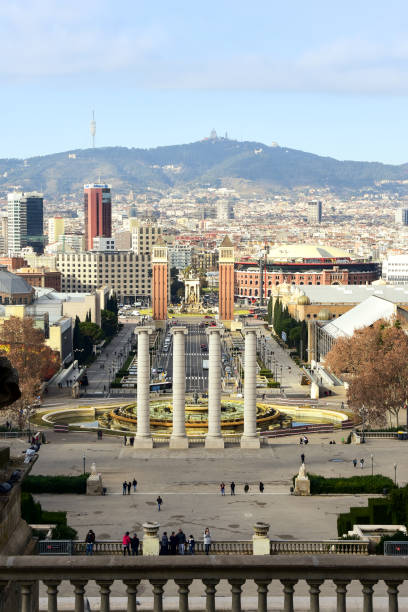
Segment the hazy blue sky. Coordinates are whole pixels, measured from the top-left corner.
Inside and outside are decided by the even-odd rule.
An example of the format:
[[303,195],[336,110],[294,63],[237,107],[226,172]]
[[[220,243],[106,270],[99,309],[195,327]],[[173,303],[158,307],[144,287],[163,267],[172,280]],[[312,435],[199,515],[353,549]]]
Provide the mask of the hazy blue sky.
[[408,162],[408,4],[403,0],[308,0],[288,0],[284,3],[273,0],[203,0],[0,0],[0,157],[21,157],[86,147],[90,145],[89,122],[93,108],[97,116],[97,146],[116,145],[146,147],[195,141],[207,135],[213,127],[222,135],[227,131],[230,137],[280,144],[342,159],[363,159],[397,163]]

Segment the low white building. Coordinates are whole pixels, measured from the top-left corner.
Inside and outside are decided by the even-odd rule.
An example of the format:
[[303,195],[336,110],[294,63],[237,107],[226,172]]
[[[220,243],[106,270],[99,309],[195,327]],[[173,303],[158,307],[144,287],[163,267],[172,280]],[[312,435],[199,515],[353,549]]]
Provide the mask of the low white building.
[[408,254],[406,255],[392,255],[383,261],[382,268],[382,274],[383,278],[387,283],[392,284],[408,284]]

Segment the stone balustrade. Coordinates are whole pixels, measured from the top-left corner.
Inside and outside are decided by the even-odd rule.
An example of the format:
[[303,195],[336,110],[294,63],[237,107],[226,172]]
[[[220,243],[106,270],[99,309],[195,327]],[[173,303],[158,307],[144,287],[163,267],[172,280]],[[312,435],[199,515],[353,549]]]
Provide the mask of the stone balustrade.
[[284,612],[293,612],[295,587],[299,581],[305,581],[309,591],[309,611],[319,612],[321,586],[326,583],[331,586],[336,597],[336,612],[346,612],[348,587],[352,581],[361,584],[362,611],[371,612],[374,608],[374,586],[383,581],[387,587],[389,612],[398,612],[398,591],[401,584],[408,579],[408,566],[405,558],[321,555],[267,556],[219,556],[176,557],[87,557],[60,557],[46,558],[25,556],[13,557],[0,556],[0,609],[2,609],[2,598],[10,588],[10,580],[17,586],[17,592],[13,612],[36,612],[38,605],[39,582],[47,586],[48,612],[58,612],[58,590],[62,582],[71,584],[75,599],[74,612],[85,612],[86,583],[93,581],[98,585],[100,594],[100,612],[110,612],[110,590],[114,581],[121,581],[127,593],[127,612],[136,612],[136,598],[139,586],[142,581],[146,593],[146,583],[152,586],[154,612],[162,612],[166,584],[174,581],[178,588],[179,610],[185,612],[189,611],[189,593],[193,580],[195,592],[200,583],[206,598],[205,610],[215,612],[217,584],[221,581],[229,583],[230,587],[232,612],[241,612],[241,592],[249,580],[257,585],[257,608],[259,612],[266,612],[268,604],[267,596],[271,584],[275,587],[279,585]]
[[356,540],[318,540],[314,541],[288,540],[271,540],[270,545],[270,554],[274,555],[277,554],[281,555],[292,554],[331,554],[354,555],[369,555],[369,542]]

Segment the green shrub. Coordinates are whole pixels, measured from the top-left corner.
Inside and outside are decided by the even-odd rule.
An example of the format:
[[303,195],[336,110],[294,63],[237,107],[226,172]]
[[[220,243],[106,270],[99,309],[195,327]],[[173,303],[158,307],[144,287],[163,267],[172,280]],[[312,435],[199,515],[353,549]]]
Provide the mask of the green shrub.
[[53,529],[52,534],[52,540],[73,540],[77,539],[77,531],[69,526],[59,524]]
[[355,476],[340,478],[327,478],[318,475],[308,474],[310,481],[312,495],[321,494],[346,494],[369,493],[383,493],[384,488],[390,490],[395,486],[393,482],[390,478],[380,475]]
[[22,491],[37,494],[45,493],[64,494],[86,494],[86,481],[89,475],[90,474],[83,474],[78,476],[55,476],[31,475],[24,479],[22,485]]
[[62,511],[46,511],[42,510],[41,523],[50,524],[54,524],[63,526],[67,526],[67,521],[66,512]]
[[34,501],[33,496],[29,493],[23,492],[21,495],[21,516],[27,523],[32,524],[36,524],[41,523],[41,504]]
[[268,381],[267,386],[269,388],[279,388],[280,386],[280,382],[274,381]]

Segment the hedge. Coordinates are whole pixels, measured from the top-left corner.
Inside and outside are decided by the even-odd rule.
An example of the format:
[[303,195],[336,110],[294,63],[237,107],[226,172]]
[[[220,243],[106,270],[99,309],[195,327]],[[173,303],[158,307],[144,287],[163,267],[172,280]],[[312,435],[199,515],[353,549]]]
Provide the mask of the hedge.
[[45,493],[62,494],[86,494],[86,481],[90,474],[83,474],[78,476],[53,476],[31,475],[24,479],[22,485],[22,491],[37,494]]
[[382,494],[384,489],[391,490],[395,486],[391,478],[380,475],[355,476],[347,478],[328,478],[318,475],[308,474],[310,481],[310,489],[312,495],[323,494],[346,494],[369,493],[377,493]]
[[67,513],[64,511],[54,512],[42,510],[41,504],[34,501],[33,497],[31,493],[23,492],[21,495],[21,516],[28,524],[56,524],[56,526],[52,532],[52,538],[57,540],[60,539],[76,539],[77,535],[77,531],[67,525]]

